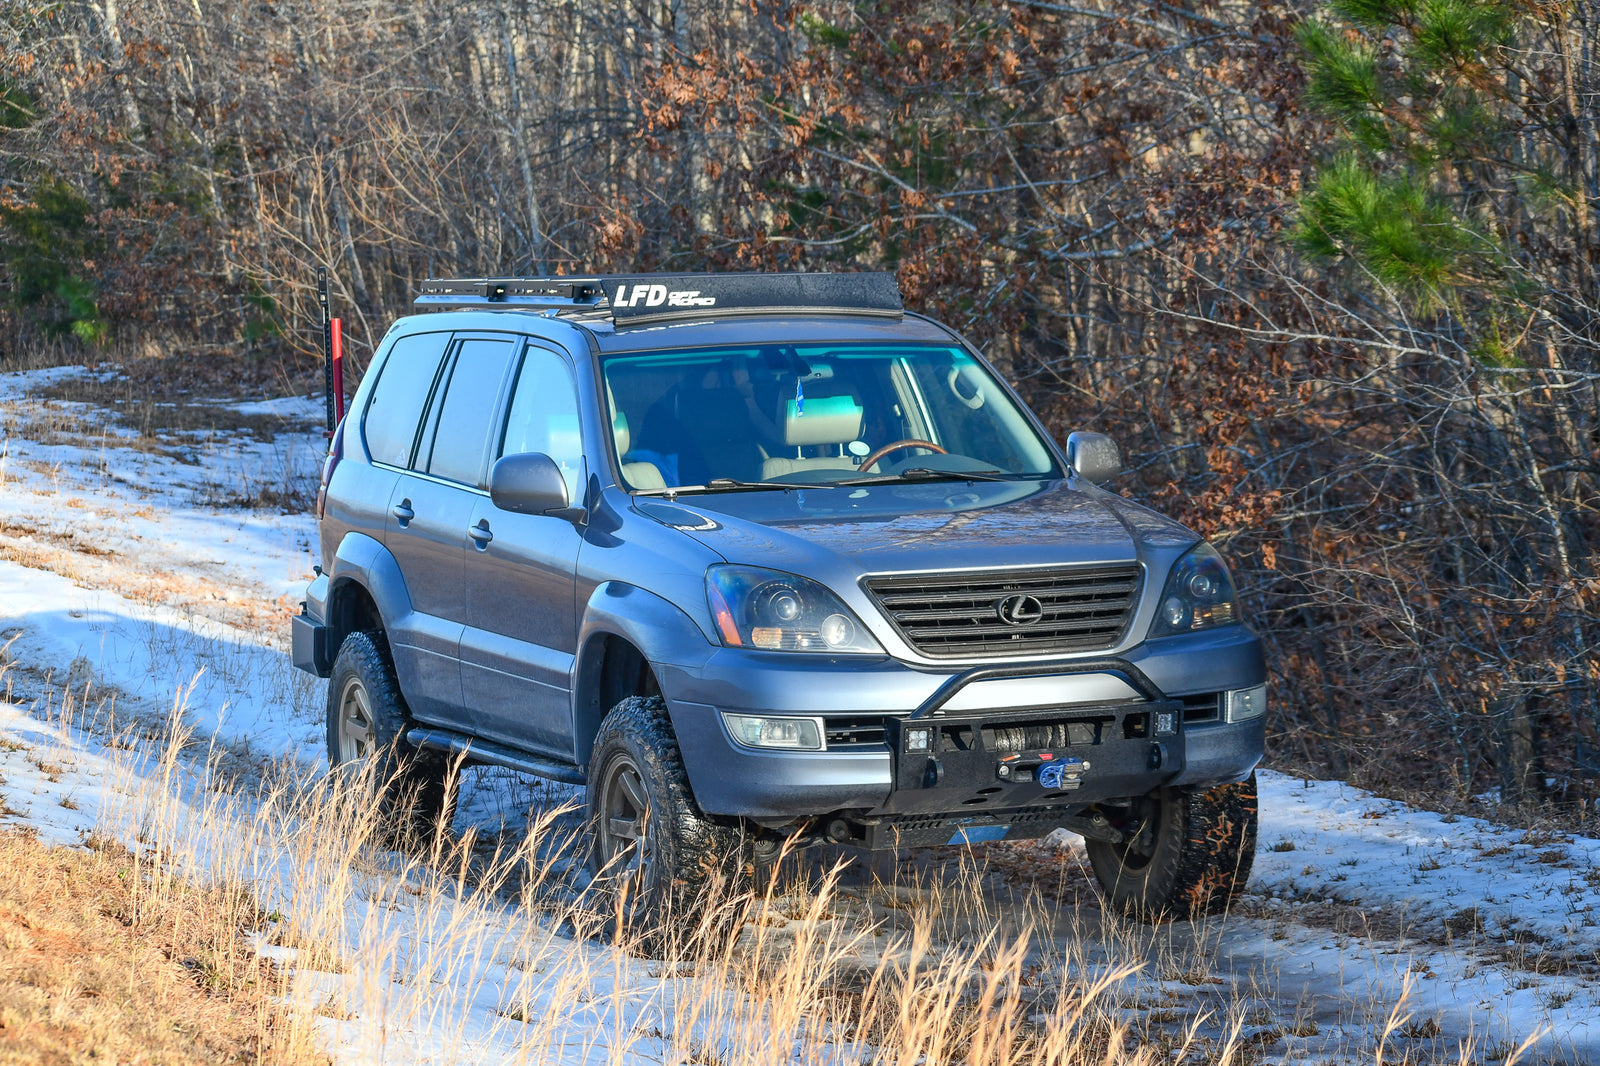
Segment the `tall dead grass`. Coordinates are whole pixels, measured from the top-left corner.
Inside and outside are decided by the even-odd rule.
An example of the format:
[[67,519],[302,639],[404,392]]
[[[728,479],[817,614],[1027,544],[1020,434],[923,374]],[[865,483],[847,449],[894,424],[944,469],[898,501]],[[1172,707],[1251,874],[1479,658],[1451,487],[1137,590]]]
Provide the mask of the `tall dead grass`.
[[[292,1042],[314,1030],[342,1061],[391,1062],[420,1053],[441,1061],[749,1064],[799,1066],[1021,1066],[1152,1066],[1156,1063],[1246,1063],[1260,1061],[1263,1040],[1242,996],[1188,1009],[1173,1026],[1131,1003],[1135,975],[1148,965],[1180,973],[1194,961],[1160,956],[1140,929],[1114,927],[1097,949],[1050,932],[1055,917],[1037,895],[1001,912],[972,868],[951,883],[874,887],[894,915],[888,926],[844,919],[852,904],[837,865],[815,877],[754,896],[724,891],[692,914],[665,915],[653,930],[628,929],[574,874],[573,819],[561,808],[536,811],[525,835],[510,844],[442,831],[407,855],[385,850],[383,828],[368,801],[373,783],[283,761],[249,777],[230,772],[226,753],[208,747],[188,728],[180,699],[165,730],[127,736],[108,747],[99,833],[129,843],[137,870],[127,887],[131,915],[156,914],[201,883],[220,904],[199,919],[282,968],[294,1029],[272,1038]],[[1382,1022],[1376,1062],[1387,1062],[1412,1016],[1402,1001],[1376,1007]],[[1406,1054],[1407,1061],[1478,1062],[1481,1051],[1470,1043],[1433,1056]],[[58,734],[65,745],[90,708],[62,701]],[[1527,1046],[1500,1049],[1500,1061],[1515,1063]]]

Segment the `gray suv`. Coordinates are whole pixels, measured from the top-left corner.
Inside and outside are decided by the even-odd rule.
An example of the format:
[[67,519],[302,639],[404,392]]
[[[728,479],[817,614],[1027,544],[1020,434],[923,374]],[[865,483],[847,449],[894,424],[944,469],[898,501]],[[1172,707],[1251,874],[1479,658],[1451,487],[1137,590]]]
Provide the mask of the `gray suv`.
[[1257,836],[1254,769],[1264,750],[1265,672],[1260,641],[1241,621],[1233,581],[1216,551],[1188,529],[1098,486],[1123,468],[1116,444],[1099,434],[1072,433],[1063,451],[981,356],[950,328],[905,310],[892,274],[735,274],[429,280],[414,314],[390,328],[331,443],[318,498],[322,561],[292,632],[295,666],[328,678],[328,747],[334,765],[374,760],[388,784],[382,800],[400,820],[423,825],[446,809],[445,770],[452,756],[586,786],[596,875],[644,900],[665,901],[721,875],[755,876],[787,846],[827,841],[878,850],[1026,838],[1063,827],[1081,836],[1111,906],[1144,918],[1195,916],[1222,907],[1247,880]]

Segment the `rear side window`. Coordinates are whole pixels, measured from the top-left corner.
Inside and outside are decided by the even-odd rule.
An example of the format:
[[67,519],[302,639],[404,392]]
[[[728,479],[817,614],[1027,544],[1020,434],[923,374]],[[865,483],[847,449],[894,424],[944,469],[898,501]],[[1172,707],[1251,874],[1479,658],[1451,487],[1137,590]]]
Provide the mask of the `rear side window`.
[[461,343],[440,410],[427,472],[438,477],[470,485],[479,485],[489,444],[492,418],[515,348],[510,340],[467,339]]
[[363,421],[366,442],[373,461],[400,467],[409,466],[418,428],[450,337],[449,332],[407,335],[396,340],[382,366],[379,378],[370,396]]

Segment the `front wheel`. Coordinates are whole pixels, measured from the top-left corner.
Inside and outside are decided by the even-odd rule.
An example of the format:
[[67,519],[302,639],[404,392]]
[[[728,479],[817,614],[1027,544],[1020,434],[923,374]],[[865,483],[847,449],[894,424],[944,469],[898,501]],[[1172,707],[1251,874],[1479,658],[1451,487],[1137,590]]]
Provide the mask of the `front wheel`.
[[1257,837],[1257,787],[1254,773],[1247,780],[1202,791],[1160,789],[1134,802],[1127,817],[1112,822],[1126,834],[1123,843],[1086,840],[1086,855],[1111,909],[1132,917],[1151,922],[1197,918],[1223,910],[1245,885],[1252,867]]
[[588,813],[593,836],[591,863],[597,885],[607,892],[630,925],[660,926],[676,911],[681,916],[701,903],[713,886],[739,878],[743,848],[739,831],[707,818],[695,803],[663,699],[659,697],[631,697],[617,704],[604,719],[595,741],[589,770]]

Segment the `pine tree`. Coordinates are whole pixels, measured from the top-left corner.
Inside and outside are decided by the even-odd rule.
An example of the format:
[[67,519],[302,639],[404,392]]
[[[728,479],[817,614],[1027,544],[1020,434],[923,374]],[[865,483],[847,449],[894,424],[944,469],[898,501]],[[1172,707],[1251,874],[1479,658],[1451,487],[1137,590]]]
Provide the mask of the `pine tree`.
[[[1540,310],[1570,318],[1572,299],[1590,304],[1586,200],[1580,154],[1570,140],[1580,134],[1561,92],[1559,54],[1528,43],[1561,31],[1563,5],[1526,5],[1503,0],[1335,0],[1321,18],[1304,23],[1297,37],[1306,55],[1307,99],[1339,130],[1332,153],[1319,165],[1301,202],[1296,234],[1300,247],[1318,259],[1350,261],[1408,312],[1442,319],[1480,359],[1496,364],[1520,361],[1519,346]],[[1569,233],[1566,277],[1528,252],[1534,242],[1547,246],[1563,232]]]

